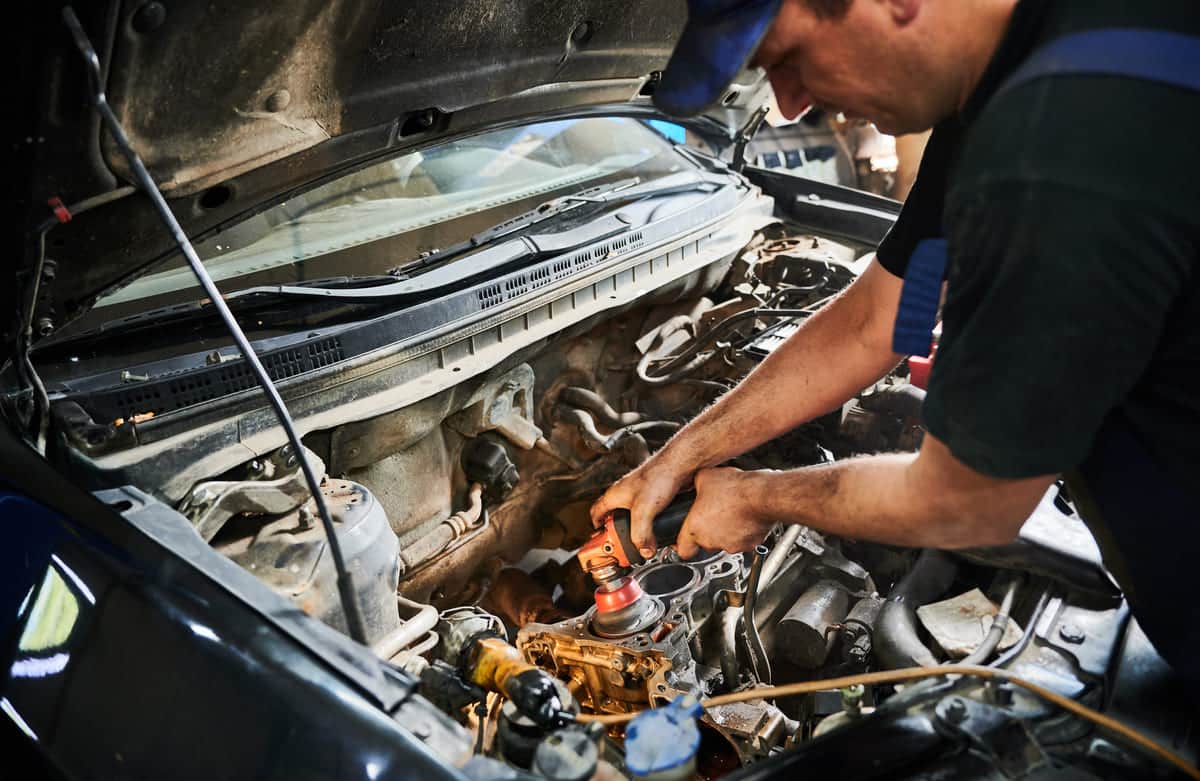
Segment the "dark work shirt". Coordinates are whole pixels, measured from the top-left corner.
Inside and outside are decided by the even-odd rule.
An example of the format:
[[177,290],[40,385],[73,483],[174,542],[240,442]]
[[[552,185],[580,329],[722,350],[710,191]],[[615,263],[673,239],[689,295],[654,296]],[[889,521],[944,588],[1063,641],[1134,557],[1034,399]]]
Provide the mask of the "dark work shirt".
[[923,238],[946,235],[951,246],[942,334],[925,409],[925,424],[959,459],[986,475],[1019,478],[1069,471],[1083,461],[1104,418],[1119,409],[1151,456],[1200,500],[1194,476],[1200,464],[1200,228],[1200,93],[1131,79],[1093,76],[1049,77],[1008,91],[992,102],[995,90],[1038,45],[1071,32],[1111,26],[1167,29],[1200,36],[1200,17],[1192,0],[1024,0],[1017,5],[1007,35],[966,108],[934,129],[916,184],[898,222],[878,249],[879,261],[891,272],[902,276],[913,247]]

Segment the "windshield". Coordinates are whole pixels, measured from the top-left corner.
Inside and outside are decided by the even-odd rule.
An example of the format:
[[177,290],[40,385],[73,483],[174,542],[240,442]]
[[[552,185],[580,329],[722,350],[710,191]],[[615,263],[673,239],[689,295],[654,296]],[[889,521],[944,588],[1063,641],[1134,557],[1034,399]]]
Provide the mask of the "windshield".
[[[336,179],[267,210],[195,247],[210,273],[225,292],[260,284],[291,284],[338,277],[385,274],[403,262],[463,240],[547,200],[601,184],[610,179],[653,179],[683,169],[684,160],[671,152],[671,143],[641,122],[630,118],[586,118],[541,123],[486,133],[397,157]],[[169,303],[200,298],[200,291],[190,271],[180,257],[161,269],[98,301],[92,316],[105,319]]]

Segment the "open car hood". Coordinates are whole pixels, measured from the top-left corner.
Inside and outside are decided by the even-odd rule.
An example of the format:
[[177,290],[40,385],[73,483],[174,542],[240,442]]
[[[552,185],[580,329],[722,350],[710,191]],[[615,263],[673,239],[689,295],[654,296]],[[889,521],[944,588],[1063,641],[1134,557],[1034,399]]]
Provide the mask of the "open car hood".
[[[100,57],[108,101],[190,237],[201,239],[321,180],[384,156],[498,125],[568,113],[653,113],[650,95],[686,18],[683,0],[651,0],[633,5],[615,0],[426,0],[299,0],[286,4],[221,0],[96,4],[75,9]],[[85,67],[56,7],[43,10],[39,34],[28,43],[30,119],[29,211],[23,269],[32,268],[37,254],[37,226],[53,219],[50,198],[70,204],[119,190],[133,182],[125,160],[93,110]],[[132,192],[55,226],[46,250],[53,274],[40,291],[35,319],[47,333],[80,315],[102,293],[126,283],[175,249],[144,195]],[[745,85],[735,86],[720,107],[700,122],[715,136],[729,138],[765,98],[764,81],[748,73]]]

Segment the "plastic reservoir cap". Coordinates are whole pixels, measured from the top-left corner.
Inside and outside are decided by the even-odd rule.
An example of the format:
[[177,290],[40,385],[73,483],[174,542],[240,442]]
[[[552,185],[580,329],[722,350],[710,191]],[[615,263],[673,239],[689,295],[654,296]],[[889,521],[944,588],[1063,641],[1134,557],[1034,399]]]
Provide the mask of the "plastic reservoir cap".
[[685,765],[695,758],[700,742],[700,735],[696,720],[704,710],[695,697],[685,695],[674,700],[665,707],[643,711],[631,721],[626,731],[626,766],[631,773],[640,777],[663,772]]

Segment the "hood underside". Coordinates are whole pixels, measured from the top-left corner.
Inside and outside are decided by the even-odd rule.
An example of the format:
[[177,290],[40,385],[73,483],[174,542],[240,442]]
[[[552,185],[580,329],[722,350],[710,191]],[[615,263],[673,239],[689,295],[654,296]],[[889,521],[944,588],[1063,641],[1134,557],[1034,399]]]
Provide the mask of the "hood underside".
[[[655,0],[634,4],[609,0],[429,0],[420,4],[395,0],[299,0],[286,4],[222,0],[98,4],[75,9],[100,57],[108,103],[191,238],[205,237],[321,180],[385,156],[497,125],[600,109],[626,113],[652,112],[649,96],[687,16],[683,0]],[[48,7],[29,45],[31,126],[28,230],[52,216],[45,203],[54,198],[72,204],[120,189],[133,181],[125,160],[93,111],[84,64],[56,8]],[[59,326],[86,310],[98,294],[125,283],[175,249],[146,198],[132,192],[55,227],[46,254],[57,269],[54,283],[41,291],[37,315]],[[761,83],[734,89],[710,119],[729,129],[762,97]],[[31,268],[37,242],[28,242],[24,266]]]

